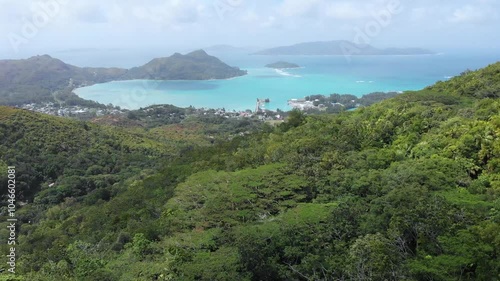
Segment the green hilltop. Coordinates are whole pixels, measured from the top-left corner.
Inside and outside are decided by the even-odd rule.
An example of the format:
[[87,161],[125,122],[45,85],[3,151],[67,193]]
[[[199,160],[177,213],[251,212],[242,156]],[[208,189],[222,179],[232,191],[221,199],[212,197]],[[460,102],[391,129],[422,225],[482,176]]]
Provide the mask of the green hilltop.
[[235,67],[230,67],[215,57],[208,55],[204,50],[198,50],[185,55],[177,53],[167,58],[157,58],[142,66],[137,68],[133,68],[129,70],[125,77],[129,79],[141,79],[164,80],[199,80],[222,79],[227,79],[245,75],[247,72]]
[[112,68],[82,68],[70,65],[44,54],[43,56],[37,56],[22,60],[0,60],[0,104],[7,105],[14,105],[39,102],[55,101],[53,96],[54,92],[66,89],[72,89],[77,86],[108,82],[118,78],[126,73],[126,69]]
[[[188,142],[186,146],[169,145],[169,138],[159,138],[150,131],[160,128],[120,128],[65,120],[4,107],[0,109],[0,166],[14,165],[18,167],[18,186],[25,192],[26,202],[18,209],[19,233],[18,280],[451,280],[496,280],[500,275],[500,105],[500,62],[477,71],[467,71],[447,82],[440,82],[421,91],[408,92],[365,108],[333,115],[307,115],[293,110],[286,122],[274,128],[268,127],[249,135],[208,143]],[[0,225],[1,237],[7,237],[6,218],[4,213]],[[29,192],[32,181],[34,176],[41,188]],[[8,245],[0,240],[0,250],[6,254]],[[2,195],[6,195],[5,180],[1,179]],[[208,124],[204,121],[197,124],[202,127]]]

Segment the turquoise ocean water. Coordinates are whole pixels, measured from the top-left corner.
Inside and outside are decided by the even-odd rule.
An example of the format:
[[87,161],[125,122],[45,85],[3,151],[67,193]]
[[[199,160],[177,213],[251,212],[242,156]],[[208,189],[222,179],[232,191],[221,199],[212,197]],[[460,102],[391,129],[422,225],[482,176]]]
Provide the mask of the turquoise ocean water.
[[[228,110],[236,110],[255,109],[256,98],[268,98],[272,101],[265,108],[288,110],[287,100],[294,98],[302,98],[307,95],[318,94],[328,95],[333,93],[361,95],[379,91],[395,91],[418,90],[441,80],[446,80],[468,69],[477,69],[500,60],[500,55],[486,54],[463,55],[459,54],[445,54],[418,56],[360,56],[348,58],[341,56],[255,56],[243,54],[214,54],[228,64],[248,70],[248,75],[228,80],[198,81],[156,81],[140,80],[112,82],[80,88],[75,91],[80,97],[106,104],[110,103],[128,109],[136,109],[155,104],[171,104],[181,107],[191,106],[210,108],[224,108]],[[277,71],[263,66],[281,60],[299,64],[302,68]]]

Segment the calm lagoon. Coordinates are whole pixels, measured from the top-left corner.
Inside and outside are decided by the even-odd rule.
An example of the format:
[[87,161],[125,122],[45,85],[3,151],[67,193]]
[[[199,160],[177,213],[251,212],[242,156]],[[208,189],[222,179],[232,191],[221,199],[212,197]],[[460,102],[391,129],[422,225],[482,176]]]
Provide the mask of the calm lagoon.
[[[111,103],[122,108],[135,109],[155,104],[171,104],[181,107],[192,106],[210,108],[224,108],[228,110],[237,110],[254,109],[257,98],[269,98],[272,102],[266,105],[267,109],[288,109],[287,100],[294,98],[302,98],[307,95],[318,94],[328,95],[333,93],[361,95],[379,91],[397,91],[418,90],[441,80],[447,80],[467,69],[475,69],[484,67],[500,59],[498,55],[469,55],[447,54],[416,56],[359,56],[347,58],[342,56],[257,56],[242,54],[212,54],[229,64],[248,70],[248,75],[227,80],[193,81],[161,81],[141,80],[110,82],[77,89],[75,93],[85,99],[93,100],[105,104]],[[265,68],[264,65],[281,60],[298,64],[302,67],[283,71]]]

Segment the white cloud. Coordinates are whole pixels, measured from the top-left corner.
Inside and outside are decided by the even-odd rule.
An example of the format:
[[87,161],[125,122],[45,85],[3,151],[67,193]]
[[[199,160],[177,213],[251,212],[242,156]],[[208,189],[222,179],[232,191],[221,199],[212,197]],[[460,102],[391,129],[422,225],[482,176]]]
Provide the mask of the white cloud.
[[[448,19],[452,23],[467,23],[472,24],[483,23],[497,17],[497,15],[493,7],[491,7],[488,5],[480,6],[466,5],[462,7],[454,10],[453,15]],[[482,3],[488,3],[483,1]]]
[[249,25],[253,27],[268,28],[274,27],[275,26],[277,22],[277,18],[275,16],[271,15],[265,16],[267,15],[258,15],[255,11],[251,10],[244,13],[240,16],[238,17],[240,21],[244,24]]
[[132,8],[133,14],[137,19],[151,22],[156,24],[175,25],[199,22],[197,21],[209,14],[209,12],[205,4],[192,0],[186,0],[182,1],[176,0],[166,1],[163,4],[146,6],[144,5],[136,5]]
[[413,8],[410,13],[410,18],[412,21],[416,21],[418,22],[426,18],[430,13],[429,9],[425,7],[419,7],[417,8]]
[[[116,45],[120,46],[140,42],[158,42],[150,45],[177,42],[188,45],[196,43],[201,46],[223,42],[236,45],[247,44],[281,44],[285,41],[292,43],[305,41],[350,38],[354,26],[362,28],[384,10],[391,0],[179,0],[68,0],[60,12],[38,33],[38,37],[30,41],[30,47],[49,45],[65,48],[61,45],[87,46]],[[400,0],[403,11],[393,16],[390,26],[383,33],[381,41],[386,41],[385,45],[394,45],[390,41],[412,40],[432,44],[437,41],[452,45],[466,38],[483,38],[500,43],[492,34],[496,34],[499,25],[500,0],[457,0],[453,1],[419,0],[410,1]],[[8,45],[7,35],[11,32],[21,33],[26,20],[30,21],[34,14],[32,6],[40,2],[57,1],[53,0],[0,0],[0,33],[5,35],[0,40],[0,45]],[[219,3],[227,9],[218,12],[214,5]],[[489,36],[480,34],[477,24],[481,24],[480,32]],[[457,34],[450,32],[458,29]]]
[[364,18],[370,16],[370,14],[366,7],[364,7],[358,3],[346,2],[336,2],[329,5],[326,10],[326,15],[332,18],[342,20],[354,20]]
[[127,17],[123,8],[116,4],[114,4],[109,10],[108,14],[108,18],[110,22],[122,23],[123,21],[124,23],[127,18]]
[[262,22],[260,26],[264,28],[268,28],[273,27],[276,23],[276,18],[273,16],[269,16],[266,20]]
[[243,22],[250,23],[255,23],[260,21],[261,19],[259,15],[254,11],[252,10],[250,10],[248,11],[242,15],[241,15],[239,19]]
[[77,15],[78,20],[82,22],[89,23],[103,23],[108,22],[108,17],[107,12],[106,12],[100,7],[96,5],[97,6],[89,6],[82,9],[78,10]]
[[319,7],[322,2],[321,0],[306,0],[308,1],[300,0],[285,0],[278,8],[278,13],[283,16],[287,17],[302,16],[314,16],[319,11]]

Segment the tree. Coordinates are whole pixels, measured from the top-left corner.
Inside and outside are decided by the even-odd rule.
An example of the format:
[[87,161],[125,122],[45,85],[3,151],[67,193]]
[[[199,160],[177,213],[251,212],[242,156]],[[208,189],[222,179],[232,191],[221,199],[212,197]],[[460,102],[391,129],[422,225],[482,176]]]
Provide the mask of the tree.
[[289,113],[287,121],[281,125],[284,131],[288,131],[289,129],[297,127],[303,124],[306,120],[305,116],[303,112],[297,109],[294,109]]
[[399,259],[395,248],[389,240],[378,232],[377,234],[368,234],[363,237],[357,239],[350,248],[348,257],[349,261],[348,262],[349,274],[352,279],[357,281],[372,280],[401,280]]

